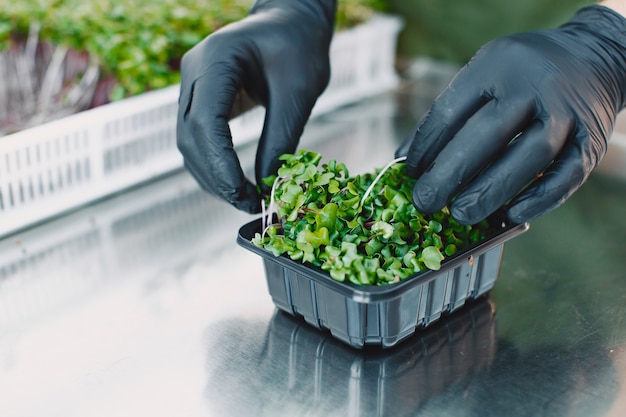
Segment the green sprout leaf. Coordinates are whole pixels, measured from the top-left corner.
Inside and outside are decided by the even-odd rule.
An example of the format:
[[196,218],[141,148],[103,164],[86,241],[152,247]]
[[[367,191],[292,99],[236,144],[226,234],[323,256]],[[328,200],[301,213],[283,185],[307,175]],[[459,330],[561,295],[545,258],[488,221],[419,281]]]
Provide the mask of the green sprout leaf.
[[388,239],[392,237],[394,233],[394,229],[392,225],[386,222],[382,221],[377,221],[379,222],[374,223],[371,228],[372,232],[381,234],[383,238]]
[[327,203],[315,216],[316,226],[319,228],[326,228],[332,230],[334,230],[337,217],[338,207],[336,203]]
[[[327,272],[333,280],[360,285],[386,285],[399,282],[427,270],[439,270],[446,257],[453,256],[483,239],[491,229],[486,221],[472,226],[461,225],[452,218],[447,208],[432,214],[419,213],[411,202],[415,180],[406,176],[404,164],[395,164],[381,174],[381,170],[351,177],[345,164],[331,160],[323,164],[321,154],[301,149],[298,153],[281,155],[280,160],[284,162],[276,175],[263,180],[266,185],[272,184],[275,189],[274,201],[279,219],[278,225],[269,226],[264,234],[257,233],[252,240],[253,244],[266,249],[276,256],[289,256],[292,260],[316,266]],[[371,185],[372,190],[364,202],[363,197]],[[372,185],[379,174],[378,182]]]
[[422,253],[422,259],[427,268],[434,270],[439,270],[441,266],[441,261],[445,258],[441,253],[438,248],[433,246],[425,247]]

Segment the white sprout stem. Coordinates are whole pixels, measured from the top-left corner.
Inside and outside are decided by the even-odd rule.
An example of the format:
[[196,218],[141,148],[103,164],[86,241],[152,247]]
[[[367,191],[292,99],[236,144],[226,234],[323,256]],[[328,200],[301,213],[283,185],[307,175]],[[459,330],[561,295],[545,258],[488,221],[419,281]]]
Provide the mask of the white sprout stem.
[[64,68],[63,66],[67,56],[68,48],[59,46],[56,46],[54,50],[51,60],[44,75],[40,89],[39,96],[38,110],[42,113],[43,118],[53,111],[53,103],[55,96],[63,88],[63,74]]
[[262,198],[261,201],[261,215],[262,225],[263,235],[265,230],[266,224],[266,214],[265,199]]
[[360,207],[362,207],[371,192],[376,184],[387,170],[392,166],[397,163],[406,160],[407,158],[406,156],[402,156],[394,159],[385,166],[370,185],[363,196],[360,203]]
[[264,212],[265,205],[262,199],[262,229],[263,227],[262,238],[265,234],[267,229],[271,225],[272,217],[274,209],[274,205],[275,191],[279,183],[283,181],[280,177],[276,177],[271,189],[270,196],[270,202],[268,207],[267,212]]

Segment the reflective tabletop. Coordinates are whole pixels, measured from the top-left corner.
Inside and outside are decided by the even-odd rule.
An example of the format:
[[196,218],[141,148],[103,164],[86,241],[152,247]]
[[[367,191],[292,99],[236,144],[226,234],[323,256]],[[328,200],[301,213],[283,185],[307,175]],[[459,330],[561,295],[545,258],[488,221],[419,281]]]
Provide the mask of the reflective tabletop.
[[[255,218],[235,210],[201,191],[186,172],[181,171],[0,240],[0,417],[143,416],[545,416],[624,417],[626,413],[626,203],[623,180],[598,171],[564,206],[531,223],[529,231],[506,243],[499,277],[492,292],[390,349],[353,349],[298,319],[276,310],[266,288],[262,260],[234,243],[239,226]],[[386,165],[397,146],[433,97],[420,86],[412,84],[312,120],[305,131],[300,147],[319,151],[326,157],[344,161],[354,174]],[[240,149],[242,163],[250,173],[255,150],[253,145]]]

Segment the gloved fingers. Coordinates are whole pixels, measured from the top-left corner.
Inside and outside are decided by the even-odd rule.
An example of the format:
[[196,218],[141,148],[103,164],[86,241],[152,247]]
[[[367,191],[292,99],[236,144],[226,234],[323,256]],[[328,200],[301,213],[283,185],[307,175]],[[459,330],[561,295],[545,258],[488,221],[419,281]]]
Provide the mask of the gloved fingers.
[[274,85],[274,89],[270,85],[270,95],[271,99],[266,111],[264,126],[257,150],[256,161],[256,180],[265,194],[270,189],[262,183],[262,178],[275,174],[280,166],[281,162],[278,158],[283,154],[295,152],[301,135],[307,122],[317,98],[316,94],[312,96],[310,90],[301,90],[296,87],[290,88],[284,85]]
[[[232,194],[226,195],[217,193],[215,191],[219,189],[213,181],[205,176],[200,175],[193,166],[185,162],[185,167],[187,170],[197,182],[203,190],[223,200],[227,201],[237,209],[253,214],[259,213],[261,211],[260,198],[256,197],[257,195],[256,189],[254,185],[247,180],[245,186],[233,190]],[[248,198],[248,196],[252,196],[252,198]]]
[[179,103],[178,146],[185,159],[186,166],[203,187],[208,191],[224,199],[236,207],[251,213],[259,212],[260,206],[260,198],[254,187],[245,177],[233,146],[231,134],[228,122],[233,101],[238,90],[237,72],[227,65],[213,65],[191,85],[189,93],[180,95],[188,101]]
[[511,100],[501,101],[494,99],[487,103],[474,114],[457,133],[453,139],[444,147],[429,168],[418,178],[413,191],[413,202],[417,209],[427,213],[431,213],[439,210],[449,203],[453,197],[503,151],[506,147],[524,128],[526,124],[530,122],[532,115],[532,101]]
[[574,141],[570,141],[563,149],[557,158],[541,177],[519,195],[510,202],[507,212],[509,219],[517,224],[532,220],[556,208],[566,201],[586,180],[590,172],[585,166],[585,150]]
[[477,223],[495,212],[513,198],[547,168],[557,155],[567,135],[566,131],[560,133],[550,129],[548,125],[539,121],[535,121],[507,147],[504,153],[466,187],[454,200],[450,207],[452,216],[461,223],[470,225]]
[[406,156],[406,171],[409,176],[417,178],[430,166],[440,152],[463,125],[466,120],[487,102],[490,98],[485,96],[474,80],[471,69],[468,65],[459,71],[447,88],[440,94],[426,113],[407,136],[395,153],[395,157]]

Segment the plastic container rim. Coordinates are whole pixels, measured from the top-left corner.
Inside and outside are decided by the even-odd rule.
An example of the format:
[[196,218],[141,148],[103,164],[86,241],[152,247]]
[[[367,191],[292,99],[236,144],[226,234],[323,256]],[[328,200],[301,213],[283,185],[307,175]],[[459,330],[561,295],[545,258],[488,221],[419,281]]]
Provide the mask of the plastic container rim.
[[357,302],[367,303],[376,301],[392,299],[400,296],[410,288],[427,283],[437,278],[442,274],[454,269],[475,256],[479,255],[530,229],[528,223],[506,225],[494,235],[487,238],[479,243],[465,249],[443,261],[439,270],[429,270],[420,272],[397,283],[384,285],[359,286],[350,282],[340,282],[332,279],[328,273],[314,266],[297,262],[285,256],[276,256],[270,252],[253,244],[251,240],[255,233],[260,231],[261,219],[259,218],[244,225],[240,228],[237,238],[237,242],[240,246],[271,260],[297,273],[305,275],[318,284],[328,287]]

